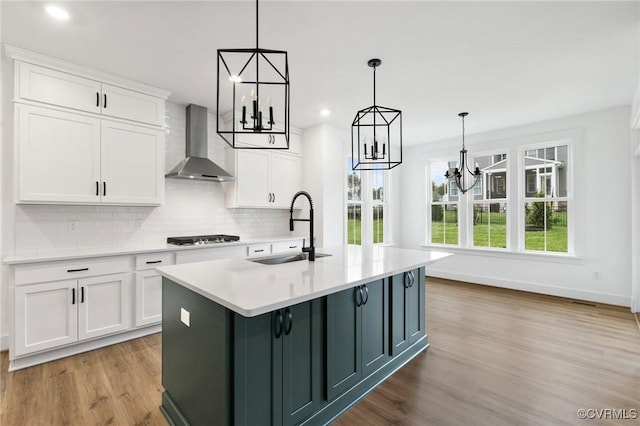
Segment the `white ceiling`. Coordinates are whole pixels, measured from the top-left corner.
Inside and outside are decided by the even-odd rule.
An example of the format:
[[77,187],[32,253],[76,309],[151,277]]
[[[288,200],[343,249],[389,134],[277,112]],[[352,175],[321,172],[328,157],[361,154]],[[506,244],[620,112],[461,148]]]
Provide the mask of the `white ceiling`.
[[[348,130],[356,111],[372,104],[372,75],[366,60],[378,56],[383,62],[377,73],[377,104],[403,110],[404,144],[416,144],[460,135],[459,111],[471,112],[465,123],[469,134],[632,103],[639,74],[639,2],[561,2],[299,1],[268,1],[260,3],[260,47],[288,50],[291,79],[291,123],[305,129],[323,121]],[[1,41],[173,91],[169,101],[181,104],[195,103],[215,109],[216,49],[253,47],[255,38],[254,2],[240,1],[64,2],[72,18],[67,23],[55,22],[43,12],[43,2],[1,2]],[[330,108],[333,113],[328,119],[319,115],[320,108]]]

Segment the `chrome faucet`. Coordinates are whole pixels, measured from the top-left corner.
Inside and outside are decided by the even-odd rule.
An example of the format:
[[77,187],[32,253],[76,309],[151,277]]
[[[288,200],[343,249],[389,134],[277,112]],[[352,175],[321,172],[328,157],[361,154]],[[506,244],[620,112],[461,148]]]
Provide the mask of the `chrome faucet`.
[[[313,202],[311,196],[305,191],[298,191],[294,196],[291,202],[289,223],[290,227],[290,231],[294,231],[294,221],[303,221],[310,222],[310,247],[304,247],[304,241],[302,251],[309,253],[308,261],[315,261],[314,233],[314,217]],[[310,206],[309,215],[309,219],[293,219],[293,207],[296,200],[300,195],[304,195],[308,199]]]

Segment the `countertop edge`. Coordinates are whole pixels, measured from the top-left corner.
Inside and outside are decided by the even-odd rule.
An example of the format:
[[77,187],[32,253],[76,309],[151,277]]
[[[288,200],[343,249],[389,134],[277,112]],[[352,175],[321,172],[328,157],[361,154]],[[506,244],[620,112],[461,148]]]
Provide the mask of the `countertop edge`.
[[325,296],[344,290],[375,281],[399,273],[427,265],[438,261],[453,255],[451,253],[441,252],[437,253],[444,255],[435,259],[416,262],[410,262],[400,268],[396,268],[368,277],[346,282],[327,289],[320,290],[312,293],[290,298],[291,299],[274,302],[258,307],[245,307],[236,305],[209,292],[204,290],[199,287],[181,279],[173,274],[166,272],[165,267],[155,268],[161,275],[192,291],[245,317],[255,317],[279,309],[294,305]]

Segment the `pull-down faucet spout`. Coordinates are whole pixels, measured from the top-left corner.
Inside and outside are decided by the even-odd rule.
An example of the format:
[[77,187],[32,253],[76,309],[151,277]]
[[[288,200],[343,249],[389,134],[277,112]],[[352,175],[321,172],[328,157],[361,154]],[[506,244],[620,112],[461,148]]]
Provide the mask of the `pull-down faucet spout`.
[[[294,221],[305,221],[310,223],[310,243],[309,247],[303,247],[301,251],[309,253],[308,261],[315,261],[314,233],[314,217],[313,202],[310,194],[305,191],[298,191],[294,196],[291,202],[290,211],[290,216],[289,223],[290,231],[294,231]],[[300,195],[304,195],[308,200],[310,206],[309,215],[309,219],[293,219],[293,207],[296,200]]]

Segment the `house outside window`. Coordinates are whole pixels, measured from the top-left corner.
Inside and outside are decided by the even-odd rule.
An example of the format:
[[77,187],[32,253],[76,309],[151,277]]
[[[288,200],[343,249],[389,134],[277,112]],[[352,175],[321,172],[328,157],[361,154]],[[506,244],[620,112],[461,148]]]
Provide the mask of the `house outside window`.
[[362,215],[362,176],[361,171],[357,171],[351,170],[351,158],[349,158],[347,162],[347,211],[347,244],[361,245]]

